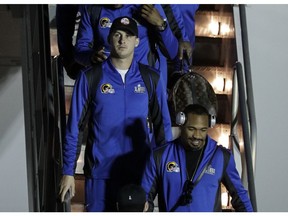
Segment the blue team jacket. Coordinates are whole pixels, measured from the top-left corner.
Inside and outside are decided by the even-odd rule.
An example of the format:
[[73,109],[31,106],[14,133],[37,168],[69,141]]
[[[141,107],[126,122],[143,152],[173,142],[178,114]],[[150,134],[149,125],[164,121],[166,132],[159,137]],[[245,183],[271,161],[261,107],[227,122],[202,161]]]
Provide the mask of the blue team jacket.
[[[110,46],[107,40],[111,25],[115,18],[122,16],[128,16],[132,17],[137,21],[138,27],[138,36],[140,40],[139,46],[135,48],[135,58],[141,63],[152,66],[159,70],[161,74],[161,79],[163,80],[164,86],[167,82],[167,62],[166,58],[173,59],[176,57],[178,50],[178,42],[168,24],[166,30],[161,32],[156,30],[139,16],[139,9],[141,5],[129,4],[125,4],[120,9],[112,9],[102,6],[99,18],[99,22],[94,27],[95,24],[91,22],[91,18],[88,11],[87,6],[82,6],[80,10],[81,12],[81,21],[79,26],[75,48],[75,60],[79,63],[86,66],[91,64],[90,59],[93,52],[99,47],[105,47],[106,54],[109,55],[110,51]],[[152,41],[156,39],[155,32],[160,40],[157,43],[156,50],[159,58],[154,65],[155,55],[152,55],[152,52],[155,48],[155,43]],[[162,17],[167,18],[160,4],[153,5],[159,12]],[[158,47],[162,44],[161,49]],[[90,45],[93,41],[93,46]]]
[[[164,137],[156,144],[148,141],[149,129],[147,122],[149,96],[146,88],[141,76],[138,63],[134,60],[126,75],[124,85],[121,77],[108,58],[102,65],[103,74],[95,95],[90,106],[92,112],[89,120],[88,135],[86,146],[84,172],[86,176],[99,179],[116,178],[122,175],[125,175],[124,171],[132,173],[137,172],[141,173],[145,164],[146,157],[155,146],[164,143],[168,140],[172,140],[171,123],[165,93],[160,81],[156,90],[158,105],[153,107],[153,112],[155,112],[160,123],[153,128],[160,128],[159,133],[155,137]],[[84,117],[86,116],[89,102],[89,88],[86,73],[89,68],[85,71],[81,72],[75,83],[71,101],[71,106],[67,123],[65,140],[63,152],[63,175],[74,175],[74,171],[76,166],[77,153],[82,143],[82,133]]]
[[183,22],[185,29],[185,30],[188,35],[188,37],[192,47],[195,48],[195,14],[199,7],[199,4],[178,4],[177,7],[178,5],[181,15],[182,13],[183,18]]
[[[207,168],[204,174],[192,191],[192,203],[184,206],[178,206],[174,211],[185,212],[206,212],[221,211],[221,181],[229,191],[232,198],[232,204],[236,211],[253,211],[251,203],[248,197],[247,192],[243,186],[237,170],[235,164],[234,158],[230,151],[220,146],[217,149],[217,143],[208,136],[207,139],[207,143],[202,160],[200,163],[193,180],[194,183],[213,154],[214,150],[217,150],[214,155],[210,165]],[[184,182],[188,179],[186,169],[186,160],[185,151],[181,144],[179,139],[176,140],[156,149],[151,157],[149,162],[146,167],[142,181],[142,185],[146,192],[149,203],[153,205],[153,200],[158,192],[158,197],[159,211],[170,211],[174,207],[183,191]],[[169,169],[168,164],[173,164],[174,169]]]

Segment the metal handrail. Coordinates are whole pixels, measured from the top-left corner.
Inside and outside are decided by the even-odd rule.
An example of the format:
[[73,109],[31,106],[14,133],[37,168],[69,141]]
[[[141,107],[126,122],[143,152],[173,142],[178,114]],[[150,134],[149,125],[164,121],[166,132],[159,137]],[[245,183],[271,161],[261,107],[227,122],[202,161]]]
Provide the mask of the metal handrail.
[[241,158],[241,166],[242,170],[241,177],[243,185],[247,188],[248,187],[247,176],[246,162],[245,155],[243,149],[240,144],[240,139],[238,135],[238,122],[239,102],[239,93],[238,86],[237,73],[235,70],[233,73],[233,78],[232,99],[231,104],[232,102],[231,111],[230,140],[230,144],[229,149],[230,149],[234,152],[234,146],[236,147],[240,154]]
[[[235,25],[239,30],[239,34],[236,34],[236,44],[238,44],[237,49],[237,57],[239,62],[236,63],[234,68],[235,70],[233,74],[232,111],[231,138],[230,136],[231,144],[240,150],[242,169],[242,176],[243,185],[248,188],[251,201],[254,211],[257,211],[256,199],[254,181],[254,177],[256,169],[256,139],[257,135],[256,118],[255,112],[251,72],[248,38],[245,5],[236,5],[239,8],[234,10],[234,19]],[[238,125],[241,127],[244,140],[244,145],[239,145],[239,140],[237,135],[238,119],[238,113],[241,118],[241,124]]]
[[250,128],[251,134],[250,134],[252,154],[253,164],[253,169],[255,175],[256,169],[256,163],[257,131],[256,119],[254,101],[253,91],[252,78],[250,61],[249,46],[248,39],[247,26],[245,5],[239,5],[240,16],[241,28],[242,44],[244,63],[245,78],[246,82],[247,96],[247,105],[249,110]]
[[[59,56],[54,56],[52,59],[52,71],[54,88],[55,102],[55,130],[57,130],[58,138],[57,142],[54,142],[53,145],[52,158],[55,164],[54,165],[55,178],[54,179],[56,187],[55,189],[58,193],[58,186],[60,182],[62,165],[63,165],[62,148],[64,140],[65,129],[66,125],[65,108],[65,101],[64,82],[63,67],[60,60],[59,61]],[[63,204],[60,200],[60,196],[57,200],[56,207],[56,211],[71,212],[71,200],[70,193],[67,192]]]
[[[236,62],[235,66],[234,75],[233,91],[232,108],[232,116],[231,135],[232,141],[237,143],[237,145],[241,153],[242,171],[242,178],[247,178],[248,188],[250,198],[254,211],[257,211],[256,198],[254,178],[254,173],[252,157],[251,145],[251,122],[248,118],[250,110],[246,102],[246,93],[245,88],[246,84],[244,78],[242,66],[240,62]],[[238,138],[236,128],[237,130],[237,120],[238,106],[240,109],[240,113],[243,133],[244,147],[244,151],[241,151]],[[235,91],[238,92],[238,97],[236,96]],[[239,100],[235,100],[239,98]]]

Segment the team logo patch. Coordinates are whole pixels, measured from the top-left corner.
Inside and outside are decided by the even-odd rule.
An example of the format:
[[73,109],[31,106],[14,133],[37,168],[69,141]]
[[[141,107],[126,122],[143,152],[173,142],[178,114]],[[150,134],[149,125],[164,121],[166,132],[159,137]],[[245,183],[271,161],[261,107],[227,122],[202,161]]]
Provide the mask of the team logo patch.
[[209,165],[206,170],[205,173],[211,175],[215,175],[215,168],[212,167],[212,165]]
[[129,25],[130,22],[128,18],[122,18],[121,21],[121,23],[125,25]]
[[146,92],[146,88],[142,86],[140,85],[142,84],[138,84],[138,85],[134,87],[134,92],[137,93],[145,93]]
[[176,162],[172,161],[173,162],[169,162],[166,164],[166,168],[167,172],[180,172],[180,170],[179,166]]
[[106,94],[114,94],[115,92],[115,91],[112,86],[112,85],[108,83],[106,84],[102,84],[101,87],[101,93]]
[[105,17],[104,17],[100,19],[99,23],[101,28],[110,28],[112,24],[111,20],[109,18]]

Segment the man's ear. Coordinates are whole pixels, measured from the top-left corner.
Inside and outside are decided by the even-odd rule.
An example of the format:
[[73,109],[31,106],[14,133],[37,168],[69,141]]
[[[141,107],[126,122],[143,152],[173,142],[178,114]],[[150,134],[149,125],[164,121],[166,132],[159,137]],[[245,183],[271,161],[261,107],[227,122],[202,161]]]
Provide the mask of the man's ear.
[[138,47],[140,40],[139,38],[136,38],[135,47]]

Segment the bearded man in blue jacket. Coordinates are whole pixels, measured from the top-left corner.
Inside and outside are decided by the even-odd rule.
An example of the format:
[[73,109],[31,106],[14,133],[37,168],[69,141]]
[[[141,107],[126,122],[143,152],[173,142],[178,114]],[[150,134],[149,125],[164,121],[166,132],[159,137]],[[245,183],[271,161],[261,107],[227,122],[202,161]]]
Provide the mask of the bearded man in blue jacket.
[[234,158],[231,151],[221,146],[217,146],[217,142],[207,135],[209,124],[209,115],[206,109],[199,105],[189,105],[185,110],[186,121],[181,127],[181,137],[158,148],[154,151],[146,168],[141,186],[145,189],[150,206],[151,211],[153,208],[153,201],[158,193],[158,199],[159,211],[194,212],[208,212],[221,211],[221,182],[224,184],[232,198],[232,205],[235,211],[240,211],[249,212],[254,210],[248,197],[247,191],[243,186],[237,170],[235,164]]
[[180,212],[208,212],[221,211],[221,182],[225,186],[232,198],[232,207],[237,211],[252,212],[253,208],[248,195],[247,191],[242,184],[239,174],[237,170],[232,152],[220,145],[208,135],[208,129],[216,124],[217,106],[217,98],[211,85],[205,78],[194,72],[189,72],[178,80],[173,89],[173,100],[176,116],[175,123],[179,126],[180,134],[178,138],[154,150],[146,166],[142,181],[142,186],[146,193],[149,210],[152,211],[154,206],[153,201],[158,193],[158,199],[159,211]]

